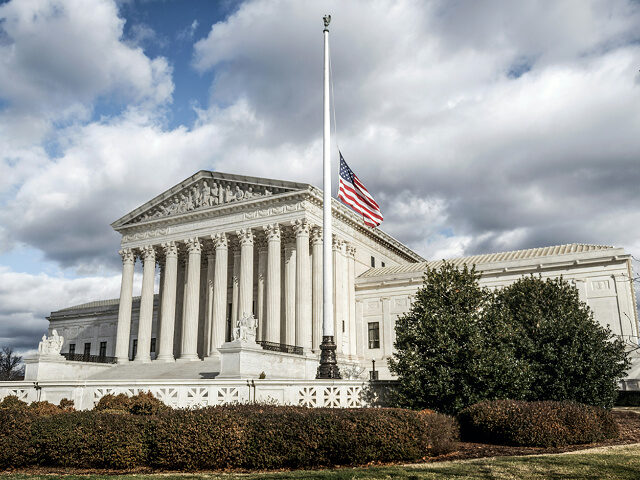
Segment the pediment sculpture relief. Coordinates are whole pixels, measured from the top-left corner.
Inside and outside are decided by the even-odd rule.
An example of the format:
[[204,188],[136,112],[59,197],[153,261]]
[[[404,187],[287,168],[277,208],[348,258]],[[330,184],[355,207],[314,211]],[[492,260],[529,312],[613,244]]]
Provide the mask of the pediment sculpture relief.
[[269,196],[281,192],[263,186],[239,185],[232,182],[223,182],[212,180],[201,180],[192,186],[177,193],[165,201],[132,220],[131,223],[136,223],[152,219],[181,214],[203,208],[247,200],[258,197]]

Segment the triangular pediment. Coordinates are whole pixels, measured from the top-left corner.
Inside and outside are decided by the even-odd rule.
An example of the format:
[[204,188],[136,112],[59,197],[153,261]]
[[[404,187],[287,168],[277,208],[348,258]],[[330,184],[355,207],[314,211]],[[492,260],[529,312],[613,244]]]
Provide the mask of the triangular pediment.
[[251,201],[258,199],[306,189],[310,185],[301,183],[207,171],[201,171],[192,176],[124,216],[111,225],[116,228],[164,218],[175,217],[192,212]]

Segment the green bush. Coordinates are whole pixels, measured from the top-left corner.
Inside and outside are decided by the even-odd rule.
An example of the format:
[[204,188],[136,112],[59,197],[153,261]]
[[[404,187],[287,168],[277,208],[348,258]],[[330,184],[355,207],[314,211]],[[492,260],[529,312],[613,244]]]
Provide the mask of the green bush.
[[66,412],[58,407],[56,415],[42,414],[43,408],[0,408],[0,468],[33,465],[78,468],[130,469],[145,466],[174,470],[192,470],[306,468],[320,466],[365,464],[371,462],[414,461],[454,450],[458,435],[456,419],[432,412],[392,409],[316,409],[267,405],[230,405],[191,410],[167,410],[155,415],[134,415],[122,410],[112,409],[114,400],[103,402],[107,409],[94,411]]
[[29,406],[26,402],[19,400],[18,396],[10,395],[3,398],[0,402],[0,409],[25,409]]
[[155,424],[152,418],[91,411],[81,411],[52,416],[45,416],[33,419],[31,427],[31,441],[34,449],[33,462],[38,465],[63,467],[127,469],[146,465],[148,461],[150,444],[152,440]]
[[454,419],[440,414],[418,412],[396,409],[316,409],[255,405],[238,405],[207,408],[193,411],[180,411],[158,417],[158,431],[163,432],[157,439],[153,465],[161,468],[186,470],[238,468],[255,469],[313,467],[317,466],[366,464],[375,461],[412,461],[453,450],[457,436],[457,426]]
[[544,447],[591,443],[617,437],[619,432],[611,412],[600,407],[594,407],[572,402],[542,401],[531,402],[508,400],[483,401],[462,410],[458,416],[463,440],[520,446],[540,446]]
[[[10,401],[0,403],[5,405],[0,410],[0,470],[12,467],[19,467],[27,465],[32,462],[34,452],[30,442],[31,438],[31,425],[34,415],[25,408],[19,408],[20,404]],[[8,404],[13,404],[12,408],[7,407]]]
[[171,410],[171,408],[155,397],[149,392],[143,392],[130,397],[125,394],[114,395],[110,394],[101,397],[94,409],[96,411],[107,411],[111,413],[124,412],[136,415],[156,415]]
[[609,408],[613,406],[619,381],[630,365],[623,343],[595,320],[589,306],[580,301],[577,289],[561,278],[543,280],[537,276],[523,277],[506,287],[492,292],[479,286],[480,275],[465,265],[460,269],[445,261],[439,269],[425,271],[423,288],[419,289],[409,311],[396,320],[395,353],[389,361],[389,369],[399,377],[395,401],[397,406],[413,408],[430,408],[453,414],[472,404],[488,399],[549,400],[567,400]]

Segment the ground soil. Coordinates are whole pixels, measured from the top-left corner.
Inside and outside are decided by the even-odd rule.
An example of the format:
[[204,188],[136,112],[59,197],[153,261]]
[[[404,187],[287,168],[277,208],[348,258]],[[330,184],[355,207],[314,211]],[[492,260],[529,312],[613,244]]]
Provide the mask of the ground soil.
[[[640,409],[617,409],[612,412],[620,428],[620,436],[615,439],[597,443],[548,448],[534,447],[516,447],[467,442],[459,442],[459,449],[454,452],[436,457],[425,459],[426,463],[444,461],[494,457],[551,454],[567,452],[614,445],[635,444],[640,442]],[[97,474],[101,475],[131,473],[161,473],[145,467],[127,471],[117,470],[87,469],[44,467],[28,467],[30,468],[12,469],[3,473],[20,473],[32,475],[51,474]],[[379,466],[384,464],[375,464]]]

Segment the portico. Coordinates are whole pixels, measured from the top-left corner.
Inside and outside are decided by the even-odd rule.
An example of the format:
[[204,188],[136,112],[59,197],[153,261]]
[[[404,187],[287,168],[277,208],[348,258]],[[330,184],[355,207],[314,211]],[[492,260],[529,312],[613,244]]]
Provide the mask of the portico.
[[[122,276],[115,353],[118,363],[138,362],[143,363],[219,359],[219,348],[230,339],[231,328],[245,314],[253,314],[257,320],[258,343],[272,351],[300,351],[307,356],[318,356],[322,332],[322,193],[311,185],[202,171],[115,222],[112,226],[122,235]],[[368,270],[371,257],[389,265],[420,260],[419,256],[384,233],[366,228],[356,215],[334,202],[334,314],[339,356],[346,360],[356,360],[358,337],[355,331],[355,311],[352,307],[356,274]],[[131,329],[131,314],[136,260],[142,265],[140,312],[137,331]],[[156,355],[151,355],[153,296],[159,297],[155,344]],[[133,356],[133,337],[138,344]]]

